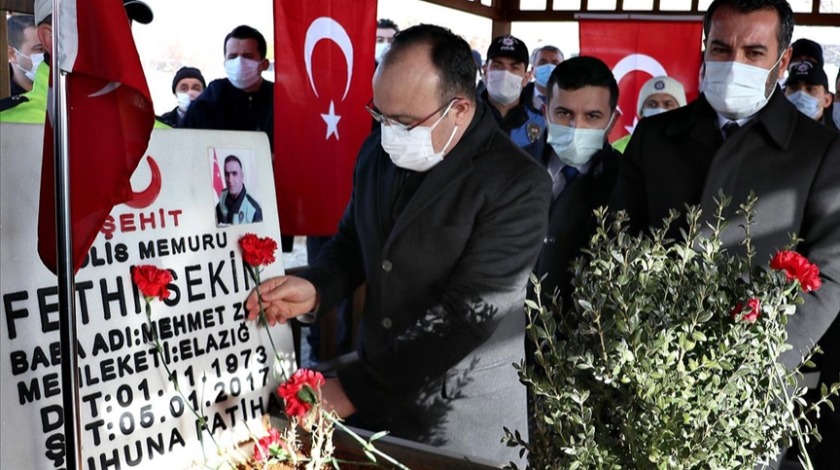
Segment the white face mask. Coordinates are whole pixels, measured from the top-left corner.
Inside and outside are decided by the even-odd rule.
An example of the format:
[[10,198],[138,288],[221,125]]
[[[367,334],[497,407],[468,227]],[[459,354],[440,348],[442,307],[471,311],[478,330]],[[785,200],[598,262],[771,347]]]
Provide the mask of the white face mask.
[[192,101],[197,98],[200,93],[192,90],[186,93],[177,92],[176,96],[178,104],[178,108],[183,112],[187,111]]
[[225,60],[225,68],[228,80],[237,88],[243,90],[252,86],[258,82],[260,77],[260,73],[259,68],[260,62],[239,56],[234,59]]
[[383,148],[389,155],[393,163],[400,168],[420,172],[426,172],[442,161],[444,153],[452,141],[459,126],[455,126],[448,140],[440,152],[435,152],[432,143],[432,131],[443,119],[456,101],[453,101],[445,110],[440,118],[431,127],[417,127],[409,131],[406,127],[398,124],[387,125],[381,123],[381,144]]
[[840,127],[840,101],[835,101],[833,107],[832,116],[835,124],[839,129]]
[[594,155],[603,148],[606,137],[606,131],[610,128],[615,114],[610,119],[605,129],[579,129],[552,123],[547,120],[548,137],[547,141],[564,164],[579,167],[589,162]]
[[390,48],[390,44],[386,42],[381,43],[375,43],[375,60],[378,64],[381,62],[384,56]]
[[40,65],[44,60],[44,53],[39,53],[28,56],[22,53],[15,48],[16,55],[27,58],[31,63],[31,68],[28,70],[22,67],[18,64],[14,64],[22,71],[23,71],[28,80],[34,82],[37,70]]
[[813,119],[816,119],[819,112],[820,105],[819,100],[813,97],[805,92],[801,90],[787,96],[788,100],[795,105],[798,110],[807,116]]
[[516,101],[520,96],[522,89],[522,83],[523,77],[504,70],[491,70],[487,72],[486,84],[489,97],[494,101],[503,105],[508,105]]
[[648,117],[656,115],[661,114],[667,111],[665,108],[643,108],[642,113],[642,117]]
[[728,118],[734,120],[742,119],[751,116],[763,108],[769,99],[765,94],[767,80],[770,73],[780,61],[782,56],[769,70],[736,62],[721,62],[709,61],[705,63],[705,74],[701,89],[710,105],[719,113]]

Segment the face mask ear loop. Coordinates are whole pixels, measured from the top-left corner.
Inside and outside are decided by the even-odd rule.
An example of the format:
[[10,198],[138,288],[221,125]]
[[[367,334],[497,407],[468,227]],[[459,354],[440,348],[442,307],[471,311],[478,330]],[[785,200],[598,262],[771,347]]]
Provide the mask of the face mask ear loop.
[[[439,154],[442,155],[446,152],[446,150],[449,146],[457,132],[458,126],[456,125],[453,130],[447,142],[444,147]],[[446,109],[441,117],[442,118],[431,127],[432,129],[438,125],[443,119],[451,109],[451,107],[459,100],[453,100],[450,104]]]

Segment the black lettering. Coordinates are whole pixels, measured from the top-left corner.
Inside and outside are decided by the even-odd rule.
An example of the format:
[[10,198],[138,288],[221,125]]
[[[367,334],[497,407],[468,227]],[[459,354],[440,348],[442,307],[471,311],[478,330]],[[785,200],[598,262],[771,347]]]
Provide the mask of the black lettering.
[[43,333],[57,331],[59,327],[59,323],[58,319],[51,321],[49,318],[50,314],[59,312],[59,306],[57,300],[52,303],[48,303],[47,297],[57,297],[58,293],[58,288],[54,286],[52,287],[42,288],[37,290],[37,294],[41,324],[41,329]]
[[129,257],[127,246],[123,243],[117,243],[115,246],[114,256],[117,262],[123,263],[127,261]]
[[125,300],[125,294],[123,286],[123,280],[122,276],[117,276],[116,280],[117,290],[113,292],[108,291],[107,279],[100,279],[100,289],[102,298],[104,319],[108,321],[111,317],[111,303],[115,301],[118,302],[121,316],[125,317],[127,314],[127,308]]
[[216,270],[214,271],[212,262],[208,263],[208,270],[210,278],[211,296],[216,298],[216,285],[218,284],[221,289],[225,295],[230,294],[228,289],[222,280],[220,275],[225,265],[225,261],[221,261]]
[[44,455],[53,462],[53,466],[55,469],[64,465],[65,447],[64,433],[55,433],[48,437],[45,443],[46,451]]
[[87,297],[86,292],[94,287],[93,281],[84,281],[76,283],[76,290],[78,297],[78,311],[81,316],[83,326],[86,325],[90,322],[89,315]]
[[[118,450],[113,448],[110,460],[107,458],[107,454],[100,454],[99,459],[100,469],[105,470],[110,468],[114,468],[116,470],[121,470],[120,460]],[[92,470],[96,468],[95,465],[90,465],[92,459],[89,459],[89,465]]]
[[81,397],[81,400],[86,403],[89,403],[91,411],[91,417],[98,417],[98,409],[96,405],[96,400],[102,397],[102,392],[94,392]]
[[102,361],[99,365],[100,373],[102,380],[106,382],[117,378],[114,365],[114,360],[109,358]]
[[233,304],[234,312],[234,318],[233,316],[234,321],[244,321],[245,319],[245,312],[243,308],[243,304],[241,302],[237,302]]
[[168,256],[170,253],[167,239],[158,239],[157,244],[158,256]]
[[179,303],[180,299],[180,290],[174,282],[178,280],[178,274],[174,270],[170,269],[169,270],[173,277],[173,282],[167,285],[167,289],[169,290],[170,294],[169,298],[163,301],[165,305],[170,306],[175,306]]
[[170,437],[169,452],[171,452],[175,444],[181,445],[181,447],[185,447],[186,444],[177,427],[172,429]]
[[60,382],[58,372],[48,374],[43,377],[44,393],[44,397],[48,398],[54,396],[61,394]]
[[8,293],[3,296],[4,306],[4,310],[6,313],[6,322],[9,338],[11,340],[15,339],[17,335],[15,320],[25,318],[29,316],[28,310],[24,308],[22,309],[15,309],[12,303],[28,300],[29,296],[27,291],[20,291],[18,292]]
[[186,246],[185,239],[186,238],[182,237],[178,239],[174,238],[171,239],[171,248],[173,254],[180,254],[186,252]]
[[[199,265],[194,265],[185,267],[185,275],[187,286],[187,297],[189,302],[192,302],[204,299],[206,294],[202,293],[194,294],[193,291],[193,286],[197,286],[202,284],[202,281],[200,277],[196,279],[191,279],[191,273],[201,270]],[[211,239],[212,242],[212,236]]]
[[144,243],[142,241],[138,243],[138,249],[141,261],[142,260],[155,257],[155,246],[153,241],[148,241]]
[[19,404],[22,405],[36,401],[41,399],[40,383],[38,377],[30,379],[29,388],[24,380],[17,383],[19,400]]
[[[103,419],[99,419],[88,423],[84,426],[85,431],[90,431],[93,435],[94,445],[100,445],[101,441],[100,429],[106,424]],[[101,392],[99,395],[101,396]]]
[[239,286],[237,274],[236,262],[236,258],[235,251],[231,249],[230,254],[230,259],[231,263],[234,292],[237,293],[239,292]]
[[61,405],[48,405],[40,410],[42,429],[43,433],[46,434],[59,429],[63,426],[63,413]]
[[202,248],[206,251],[215,249],[213,236],[212,234],[204,234],[202,237],[202,241],[203,245]]
[[227,232],[221,231],[223,232],[216,232],[215,237],[216,235],[216,246],[220,249],[225,248],[227,245]]

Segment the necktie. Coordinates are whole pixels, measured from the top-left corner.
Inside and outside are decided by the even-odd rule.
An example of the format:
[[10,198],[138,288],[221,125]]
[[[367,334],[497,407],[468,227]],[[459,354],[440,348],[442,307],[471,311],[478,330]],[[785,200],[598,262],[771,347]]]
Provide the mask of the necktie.
[[727,140],[733,136],[740,128],[740,126],[737,122],[733,121],[729,121],[723,125],[724,140]]
[[565,165],[561,170],[561,174],[562,173],[566,180],[566,184],[569,185],[579,176],[580,172],[574,167],[569,165]]

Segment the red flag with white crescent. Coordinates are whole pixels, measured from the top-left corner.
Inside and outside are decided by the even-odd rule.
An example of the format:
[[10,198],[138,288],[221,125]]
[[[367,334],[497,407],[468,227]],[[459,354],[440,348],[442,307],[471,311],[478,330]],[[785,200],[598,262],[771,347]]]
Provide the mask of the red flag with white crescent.
[[[68,138],[71,220],[74,271],[78,270],[104,221],[114,206],[132,198],[130,178],[147,149],[155,118],[151,98],[123,5],[119,0],[62,0],[60,16],[60,33],[58,51],[54,51],[52,67],[58,65],[67,75]],[[55,110],[49,109],[46,122],[40,198],[38,234],[38,251],[45,265],[55,273],[56,269],[55,182],[51,119],[57,118]]]
[[356,154],[370,132],[372,121],[364,106],[372,97],[372,79],[375,63],[376,0],[275,0],[275,64],[282,64],[275,67],[275,178],[282,233],[300,235],[333,235],[350,197]]
[[222,177],[219,162],[217,156],[215,148],[213,151],[213,188],[217,199],[220,198],[221,194],[225,187]]
[[685,90],[688,103],[698,97],[702,44],[702,17],[694,21],[617,20],[583,19],[579,20],[580,42],[580,55],[593,56],[603,60],[613,71],[619,86],[619,108],[621,116],[608,140],[613,141],[631,133],[639,119],[637,107],[638,93],[646,81],[655,76],[669,76],[680,82]]

